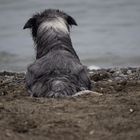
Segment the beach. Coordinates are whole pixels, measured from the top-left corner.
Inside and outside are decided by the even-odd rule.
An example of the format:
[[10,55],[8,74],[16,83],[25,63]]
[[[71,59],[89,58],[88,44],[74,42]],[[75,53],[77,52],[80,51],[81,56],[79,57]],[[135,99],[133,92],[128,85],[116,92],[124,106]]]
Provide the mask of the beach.
[[94,70],[88,71],[92,82],[92,91],[97,92],[103,95],[94,94],[90,93],[75,97],[59,98],[40,98],[30,97],[27,92],[25,88],[25,73],[0,72],[0,140],[27,140],[25,139],[32,140],[76,140],[127,140],[139,140],[140,136],[140,68],[139,67],[135,68],[115,68]]

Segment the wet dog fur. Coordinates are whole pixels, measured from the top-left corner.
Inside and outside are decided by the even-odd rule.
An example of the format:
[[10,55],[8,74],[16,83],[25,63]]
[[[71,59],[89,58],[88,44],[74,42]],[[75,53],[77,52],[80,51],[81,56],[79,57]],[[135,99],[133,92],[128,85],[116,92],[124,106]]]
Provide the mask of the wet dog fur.
[[70,29],[72,25],[77,25],[76,21],[69,15],[59,10],[52,9],[48,9],[40,13],[34,15],[28,20],[23,29],[30,28],[35,45],[36,51],[36,60],[28,67],[26,75],[26,86],[31,96],[38,97],[63,97],[75,95],[78,92],[85,90],[89,90],[91,86],[86,67],[82,65],[80,61],[78,56],[73,48],[70,36]]

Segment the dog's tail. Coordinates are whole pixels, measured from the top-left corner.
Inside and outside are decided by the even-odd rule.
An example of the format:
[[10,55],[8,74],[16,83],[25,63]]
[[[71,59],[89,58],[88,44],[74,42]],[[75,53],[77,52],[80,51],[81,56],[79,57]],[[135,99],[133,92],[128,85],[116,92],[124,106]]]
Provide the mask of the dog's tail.
[[81,90],[74,84],[69,82],[64,81],[66,82],[60,80],[56,80],[51,83],[52,84],[51,89],[51,90],[46,93],[46,96],[49,97],[64,97],[71,96],[78,92],[79,91]]

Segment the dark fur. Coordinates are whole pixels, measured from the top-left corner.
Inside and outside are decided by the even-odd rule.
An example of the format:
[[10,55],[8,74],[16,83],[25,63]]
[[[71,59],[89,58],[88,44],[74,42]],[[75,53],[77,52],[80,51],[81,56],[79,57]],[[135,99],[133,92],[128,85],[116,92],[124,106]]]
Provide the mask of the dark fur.
[[67,34],[63,32],[54,30],[55,29],[51,28],[40,33],[37,32],[39,27],[42,22],[51,20],[55,18],[59,17],[63,18],[66,22],[66,26],[70,32],[70,26],[75,25],[77,25],[75,21],[72,17],[61,11],[57,10],[50,9],[35,15],[27,21],[27,22],[24,27],[24,29],[29,28],[31,29],[33,38],[36,45],[36,61],[28,67],[28,70],[26,76],[26,82],[27,88],[31,95],[38,97],[61,97],[74,95],[76,93],[83,90],[90,89],[90,80],[89,80],[86,68],[81,63],[75,51],[72,46],[71,40],[69,34]]

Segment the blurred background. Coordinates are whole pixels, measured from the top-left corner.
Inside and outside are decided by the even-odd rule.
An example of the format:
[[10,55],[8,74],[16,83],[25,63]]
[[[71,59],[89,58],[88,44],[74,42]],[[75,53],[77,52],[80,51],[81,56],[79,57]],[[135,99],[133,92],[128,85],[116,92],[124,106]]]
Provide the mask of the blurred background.
[[130,67],[140,66],[140,0],[0,0],[0,71],[5,70],[22,72],[20,71],[26,71],[27,66],[34,60],[34,51],[33,42],[29,30],[24,30],[22,29],[26,21],[31,17],[33,13],[49,8],[55,8],[63,10],[75,18],[79,26],[72,28],[71,35],[73,45],[81,60],[85,65],[90,66],[92,65],[102,67],[100,68],[117,67],[123,67],[132,66]]

